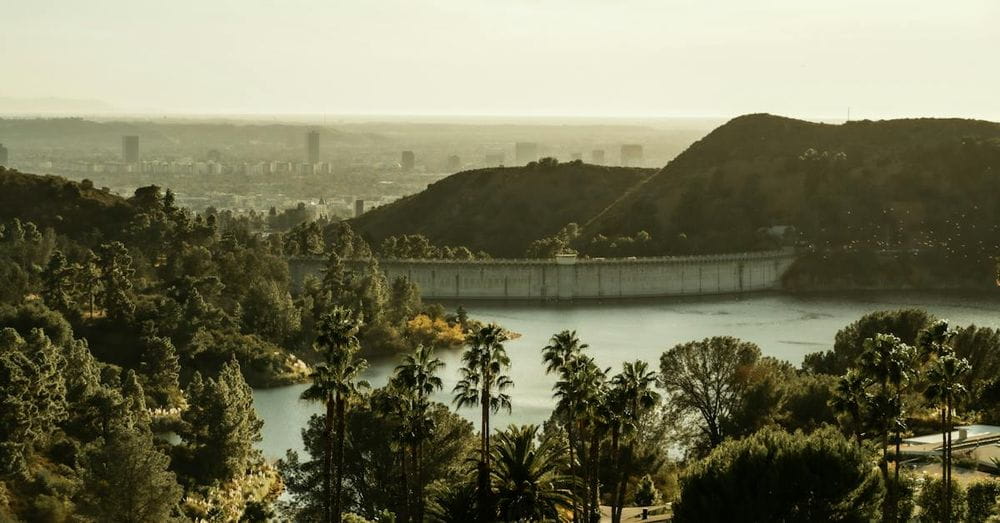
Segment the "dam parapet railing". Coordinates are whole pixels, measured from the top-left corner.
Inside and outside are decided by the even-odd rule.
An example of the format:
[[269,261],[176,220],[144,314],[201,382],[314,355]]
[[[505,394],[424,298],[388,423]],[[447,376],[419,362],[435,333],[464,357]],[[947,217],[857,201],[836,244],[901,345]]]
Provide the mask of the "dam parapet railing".
[[[621,258],[579,258],[574,254],[563,254],[547,259],[490,259],[468,260],[406,259],[379,259],[379,265],[390,281],[400,277],[408,278],[420,287],[422,297],[436,299],[547,300],[601,299],[722,294],[776,289],[780,286],[781,278],[796,258],[795,250],[790,249],[711,255]],[[288,261],[293,283],[298,289],[308,274],[320,275],[326,261],[324,257],[290,257]],[[346,265],[358,270],[369,263],[368,259],[343,260]]]

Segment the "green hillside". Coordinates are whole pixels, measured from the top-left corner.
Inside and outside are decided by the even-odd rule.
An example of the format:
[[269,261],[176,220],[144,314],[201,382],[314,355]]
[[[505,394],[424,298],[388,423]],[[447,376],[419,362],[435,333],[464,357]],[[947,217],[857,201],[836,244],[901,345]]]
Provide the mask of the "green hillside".
[[499,257],[520,257],[532,241],[554,234],[570,222],[583,223],[610,205],[631,187],[655,172],[649,169],[606,167],[573,162],[560,164],[543,162],[523,167],[486,169],[461,172],[431,185],[424,191],[371,211],[351,221],[351,226],[362,233],[372,245],[378,245],[385,237],[407,234],[422,234],[438,245],[463,245],[475,251],[482,250]]
[[94,187],[89,183],[77,183],[58,176],[42,176],[24,173],[0,167],[0,221],[19,220],[32,222],[41,229],[52,228],[58,233],[70,235],[79,238],[96,232],[103,236],[114,236],[121,231],[123,224],[128,223],[137,211],[129,202],[118,196]]
[[584,250],[587,238],[597,234],[614,235],[648,231],[662,252],[719,252],[753,248],[761,243],[757,229],[777,225],[793,225],[801,232],[803,240],[819,248],[853,246],[888,248],[915,248],[946,243],[957,250],[996,244],[996,226],[1000,207],[995,196],[1000,188],[1000,124],[982,121],[951,119],[922,119],[850,122],[842,125],[820,124],[763,114],[736,117],[697,142],[636,190],[589,224],[581,240]]

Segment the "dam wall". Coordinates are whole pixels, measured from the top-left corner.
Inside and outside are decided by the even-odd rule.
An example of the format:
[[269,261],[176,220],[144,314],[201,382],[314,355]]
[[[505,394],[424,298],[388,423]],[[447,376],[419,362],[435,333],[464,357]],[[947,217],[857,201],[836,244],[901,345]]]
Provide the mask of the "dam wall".
[[[446,260],[380,260],[379,264],[390,282],[399,277],[405,277],[419,286],[422,298],[435,299],[542,300],[608,299],[725,294],[778,289],[781,284],[781,279],[797,256],[792,249],[777,251],[701,256],[638,258],[579,259],[574,255],[560,255],[553,259],[505,259],[468,261]],[[293,285],[298,290],[307,275],[321,276],[325,259],[296,257],[288,259]],[[364,270],[368,260],[346,260],[345,264],[356,270]]]

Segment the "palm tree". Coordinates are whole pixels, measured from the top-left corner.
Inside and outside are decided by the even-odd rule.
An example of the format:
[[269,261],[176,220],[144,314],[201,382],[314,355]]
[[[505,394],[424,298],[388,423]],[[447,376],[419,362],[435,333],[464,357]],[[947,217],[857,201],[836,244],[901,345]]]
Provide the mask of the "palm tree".
[[894,480],[886,500],[889,518],[893,519],[897,509],[896,491],[898,484],[901,433],[904,428],[902,394],[905,386],[910,382],[915,358],[914,349],[892,334],[880,334],[864,340],[864,352],[860,355],[861,370],[877,388],[875,394],[871,397],[869,413],[873,415],[880,430],[883,456],[880,466],[885,482],[889,484],[887,450],[889,433],[894,433],[895,455]]
[[550,337],[549,344],[542,349],[543,361],[546,365],[546,373],[559,372],[563,372],[574,359],[585,349],[590,345],[581,342],[574,331],[565,330]]
[[[561,382],[568,382],[566,378],[575,361],[589,345],[580,342],[575,331],[565,330],[552,336],[548,345],[542,349],[543,362],[546,366],[546,374],[556,372],[561,376]],[[575,424],[571,416],[567,416],[569,409],[561,410],[557,409],[557,413],[565,418],[564,425],[567,434],[569,459],[568,468],[572,471],[576,466],[575,452],[577,446]],[[578,496],[574,496],[572,505],[573,521],[579,521],[579,507],[577,501]]]
[[[938,320],[920,331],[916,340],[919,351],[920,360],[923,366],[928,369],[937,359],[946,355],[954,354],[951,342],[956,333],[950,327],[947,320]],[[940,407],[940,420],[942,432],[942,479],[948,476],[947,464],[944,458],[944,449],[948,446],[947,435],[945,428],[947,413],[944,403],[938,403]],[[943,490],[942,496],[946,495]]]
[[573,497],[572,491],[573,477],[559,472],[563,467],[562,459],[565,450],[557,438],[544,435],[537,441],[539,433],[537,425],[510,426],[506,431],[499,433],[493,455],[496,466],[492,473],[492,479],[497,488],[498,512],[502,521],[567,521],[563,513],[571,508]]
[[860,443],[863,430],[863,409],[870,401],[866,378],[856,369],[850,369],[844,376],[840,377],[834,387],[833,394],[830,404],[835,412],[845,415],[849,418],[856,441]]
[[951,439],[953,410],[955,406],[967,392],[966,388],[962,381],[963,375],[970,371],[971,367],[965,358],[960,359],[952,354],[946,354],[939,357],[930,365],[926,376],[928,385],[924,392],[924,397],[942,407],[945,413],[944,422],[942,428],[942,460],[944,468],[945,513],[947,518],[951,518],[951,466],[952,444]]
[[310,375],[313,384],[303,392],[302,399],[323,402],[326,408],[324,434],[323,497],[325,522],[340,522],[342,517],[344,452],[346,433],[346,416],[349,405],[356,400],[369,385],[359,378],[367,367],[367,361],[357,357],[359,346],[357,335],[362,321],[349,310],[338,307],[321,318],[314,347],[320,353],[323,360]]
[[598,509],[598,499],[597,470],[601,435],[607,426],[608,405],[606,401],[606,371],[600,369],[591,357],[584,355],[579,355],[570,361],[561,378],[554,386],[554,396],[557,401],[556,412],[565,419],[568,424],[573,425],[573,432],[579,437],[580,449],[579,456],[581,476],[584,480],[583,508],[584,520],[589,521]]
[[[407,514],[413,514],[416,521],[424,521],[424,483],[422,462],[423,456],[423,444],[432,435],[434,428],[434,421],[428,416],[429,397],[433,392],[442,388],[442,379],[435,374],[445,365],[441,360],[433,357],[433,347],[419,345],[412,354],[405,355],[401,364],[396,367],[392,383],[397,389],[403,391],[406,409],[404,420],[404,430],[410,443],[416,479],[416,511],[407,510]],[[404,479],[404,491],[410,491]],[[405,470],[405,451],[403,465]]]
[[658,375],[650,370],[647,363],[640,360],[624,363],[622,372],[611,378],[611,395],[614,415],[618,421],[612,433],[613,474],[619,474],[617,485],[612,485],[612,523],[620,523],[622,515],[625,493],[631,471],[636,432],[641,418],[658,404],[661,395],[654,389]]
[[510,412],[511,408],[510,397],[505,391],[513,385],[513,381],[505,373],[510,366],[510,360],[502,343],[508,339],[508,335],[499,325],[490,324],[480,328],[467,336],[467,350],[462,354],[463,367],[459,370],[462,377],[453,389],[455,403],[459,407],[479,405],[481,409],[480,450],[480,459],[478,474],[479,506],[480,520],[484,522],[492,521],[495,517],[491,502],[492,494],[490,482],[490,414],[498,412],[502,408]]
[[477,501],[477,490],[474,482],[462,482],[458,485],[440,492],[433,496],[427,511],[427,520],[433,523],[466,523],[477,520],[478,515],[476,507]]

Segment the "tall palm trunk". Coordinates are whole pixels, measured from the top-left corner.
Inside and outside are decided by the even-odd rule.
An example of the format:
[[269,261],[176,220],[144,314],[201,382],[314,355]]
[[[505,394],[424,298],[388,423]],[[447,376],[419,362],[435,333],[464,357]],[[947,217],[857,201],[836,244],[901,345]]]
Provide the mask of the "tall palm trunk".
[[590,490],[590,462],[588,448],[588,444],[589,436],[583,432],[581,424],[581,434],[579,455],[580,467],[579,465],[582,494],[582,509],[581,519],[583,523],[590,523],[590,515],[592,512]]
[[[898,423],[895,433],[895,449],[894,472],[894,492],[898,491],[899,481],[900,454],[901,448],[901,435]],[[901,397],[900,392],[897,387],[897,403],[901,405]],[[894,515],[898,506],[898,501],[894,507]]]
[[[592,431],[591,440],[591,446],[590,450],[591,456],[591,478],[590,476],[592,501],[591,504],[592,511],[588,516],[588,523],[595,520],[594,514],[600,511],[599,494],[599,454],[600,440],[599,433],[596,429]],[[600,520],[598,514],[597,520]]]
[[893,522],[892,508],[895,503],[893,497],[893,490],[889,480],[888,463],[888,432],[887,430],[882,433],[881,438],[882,457],[879,464],[880,473],[884,482],[889,488],[886,496],[883,502],[883,521],[889,522]]
[[[948,464],[947,460],[948,446],[948,435],[947,424],[946,409],[942,407],[940,414],[942,437],[941,457],[942,471],[942,481],[946,483],[948,475]],[[942,489],[941,495],[942,506],[947,506],[948,502],[947,497],[948,493],[948,489]]]
[[410,519],[410,508],[409,479],[407,465],[407,446],[404,442],[400,447],[400,460],[401,480],[403,488],[403,500],[400,520],[404,523],[409,523]]
[[947,414],[946,418],[947,446],[946,450],[947,454],[947,460],[946,471],[947,475],[945,484],[946,500],[945,509],[946,507],[946,522],[951,521],[952,511],[952,493],[951,491],[952,477],[952,399],[950,393],[947,398]]
[[618,485],[620,481],[620,430],[616,428],[612,430],[611,445],[611,455],[612,459],[611,470],[612,484],[611,515],[612,523],[619,523],[618,509],[621,502]]
[[333,426],[335,415],[334,398],[328,398],[326,402],[326,409],[324,439],[323,499],[324,519],[325,523],[331,523],[333,520],[332,498],[333,500],[332,481],[333,471],[332,467],[333,457]]
[[631,474],[632,460],[632,445],[627,445],[625,452],[625,456],[622,473],[618,490],[618,496],[617,517],[613,516],[613,521],[616,523],[620,523],[622,516],[625,496],[629,479]]
[[337,426],[336,457],[336,480],[334,502],[334,523],[340,523],[342,520],[342,512],[344,467],[345,441],[346,415],[345,400],[342,396],[338,395],[336,403]]
[[[576,475],[575,469],[576,465],[575,454],[576,438],[572,420],[566,425],[568,444],[569,442],[569,471],[570,475]],[[572,488],[572,511],[574,523],[579,523],[579,493],[575,482]]]
[[[490,394],[488,388],[484,387],[481,397],[482,418],[481,433],[482,448],[481,453],[481,466],[479,467],[478,494],[479,508],[478,506],[479,521],[489,523],[495,519],[495,515],[492,509],[492,500],[490,480],[490,447],[489,434],[490,428],[489,424]],[[488,374],[485,382],[488,383]]]
[[414,462],[416,470],[416,493],[415,491],[416,505],[415,518],[417,522],[424,522],[424,492],[423,461],[423,440],[417,441],[415,458]]

